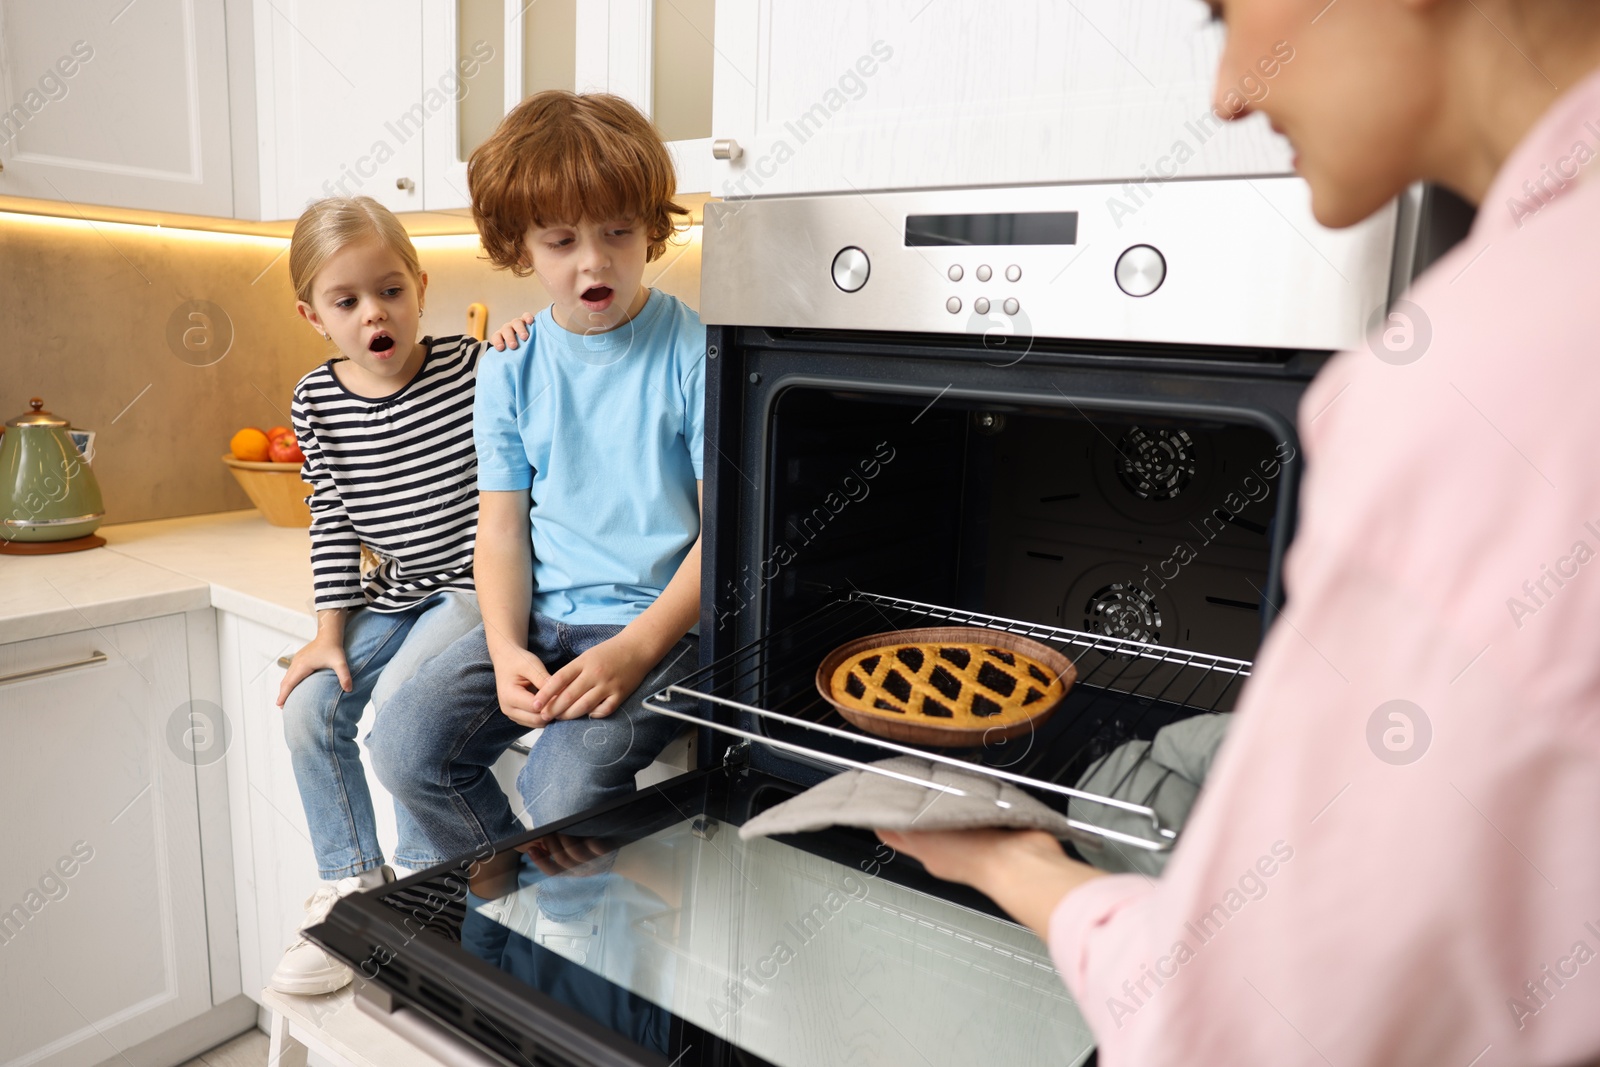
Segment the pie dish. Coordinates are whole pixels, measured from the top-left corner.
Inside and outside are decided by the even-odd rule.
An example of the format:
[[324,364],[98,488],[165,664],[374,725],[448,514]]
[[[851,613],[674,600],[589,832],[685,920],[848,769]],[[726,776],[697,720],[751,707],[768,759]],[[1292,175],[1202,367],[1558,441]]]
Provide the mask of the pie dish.
[[822,696],[856,727],[885,739],[950,747],[970,747],[999,742],[1039,728],[1053,712],[1075,680],[1076,668],[1064,655],[1039,642],[996,631],[976,628],[926,628],[883,633],[853,640],[831,651],[818,668],[815,684]]

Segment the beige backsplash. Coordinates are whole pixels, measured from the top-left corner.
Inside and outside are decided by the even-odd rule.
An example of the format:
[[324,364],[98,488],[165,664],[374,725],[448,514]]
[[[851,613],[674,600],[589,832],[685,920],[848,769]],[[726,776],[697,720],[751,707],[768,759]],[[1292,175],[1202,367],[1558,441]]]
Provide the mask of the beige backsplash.
[[[249,502],[220,461],[232,434],[240,426],[287,424],[290,390],[299,377],[333,353],[296,315],[287,272],[286,240],[0,214],[0,422],[22,413],[33,395],[76,427],[98,431],[94,468],[104,494],[108,522],[127,522],[246,508]],[[463,332],[467,306],[476,299],[488,305],[491,328],[524,311],[538,311],[549,302],[538,282],[491,269],[473,237],[422,237],[415,241],[429,280],[424,330],[435,335]],[[700,271],[698,228],[646,269],[646,282],[698,307]]]

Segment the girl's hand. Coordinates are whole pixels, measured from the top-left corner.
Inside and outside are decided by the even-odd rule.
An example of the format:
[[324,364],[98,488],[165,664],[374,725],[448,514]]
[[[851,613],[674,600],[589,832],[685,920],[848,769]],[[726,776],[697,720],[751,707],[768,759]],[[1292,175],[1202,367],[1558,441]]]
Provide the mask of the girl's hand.
[[342,627],[341,632],[319,631],[319,635],[295,654],[281,683],[276,705],[281,709],[290,694],[300,682],[317,670],[330,669],[335,672],[342,690],[347,693],[352,691],[353,685],[342,642]]
[[490,340],[497,351],[504,351],[508,347],[514,350],[520,348],[520,342],[529,339],[529,328],[534,321],[536,316],[532,313],[524,313],[520,318],[511,320],[500,328]]
[[514,721],[532,729],[546,726],[546,719],[535,711],[536,694],[549,682],[551,676],[540,659],[525,649],[508,648],[496,652],[492,657],[496,681],[497,694],[502,712]]
[[624,631],[584,652],[553,674],[534,699],[534,709],[546,722],[583,717],[604,718],[610,715],[638,688],[655,662]]

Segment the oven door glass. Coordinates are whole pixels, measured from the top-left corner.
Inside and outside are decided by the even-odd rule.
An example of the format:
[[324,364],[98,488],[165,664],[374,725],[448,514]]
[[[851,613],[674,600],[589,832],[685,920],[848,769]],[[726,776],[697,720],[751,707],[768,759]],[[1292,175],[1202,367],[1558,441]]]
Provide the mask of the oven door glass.
[[1039,940],[1021,927],[883,877],[892,854],[859,838],[842,849],[837,840],[809,849],[771,839],[741,840],[736,824],[680,811],[638,834],[550,833],[500,853],[473,882],[461,931],[461,947],[511,978],[671,1062],[711,1062],[690,1043],[734,1046],[736,1063],[756,1058],[781,1067],[836,1067],[841,1064],[1080,1064],[1091,1052],[1093,1039]]

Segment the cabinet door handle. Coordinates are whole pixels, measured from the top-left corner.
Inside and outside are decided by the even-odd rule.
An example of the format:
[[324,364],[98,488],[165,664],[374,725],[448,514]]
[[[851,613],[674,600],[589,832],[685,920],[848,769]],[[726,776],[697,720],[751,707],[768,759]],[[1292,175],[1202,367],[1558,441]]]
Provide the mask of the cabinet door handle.
[[401,177],[396,180],[396,189],[409,192],[415,189],[415,184],[413,180],[408,177]]
[[277,666],[284,669],[288,669],[291,665],[291,657],[287,656],[280,656],[277,660]]
[[744,151],[735,139],[718,139],[713,142],[712,151],[714,159],[732,161],[740,158]]
[[108,659],[107,655],[100,651],[95,651],[87,658],[77,661],[32,669],[0,676],[0,685],[47,676],[89,666],[105,663]]

